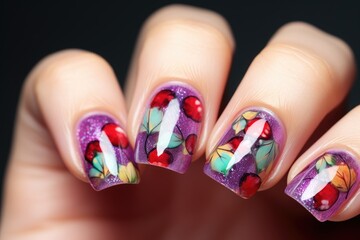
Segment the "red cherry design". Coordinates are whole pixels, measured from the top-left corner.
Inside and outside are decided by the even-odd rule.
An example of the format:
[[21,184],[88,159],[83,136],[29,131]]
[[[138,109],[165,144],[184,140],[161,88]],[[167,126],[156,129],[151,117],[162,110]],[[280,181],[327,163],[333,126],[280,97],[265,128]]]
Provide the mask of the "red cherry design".
[[197,135],[195,134],[191,134],[186,138],[185,143],[185,145],[186,149],[190,155],[192,155],[194,150],[197,139]]
[[328,183],[324,188],[313,197],[314,203],[314,208],[319,211],[324,211],[329,209],[329,208],[333,206],[333,205],[337,200],[339,196],[339,190],[330,183]]
[[[259,138],[266,140],[270,139],[272,137],[272,133],[270,125],[268,122],[269,121],[266,121],[262,130],[261,134],[260,134]],[[245,133],[247,133],[248,129],[256,122],[260,120],[262,118],[255,118],[253,119],[248,121],[248,122],[245,128]]]
[[152,109],[154,107],[162,108],[167,107],[170,101],[175,98],[175,94],[173,91],[169,90],[161,90],[160,92],[156,94],[156,95],[153,99],[150,105]]
[[183,101],[183,103],[182,105],[185,115],[190,118],[196,122],[201,122],[202,118],[202,114],[203,110],[202,105],[200,101],[197,97],[193,96],[188,96],[190,97],[186,97]]
[[172,161],[172,156],[170,152],[166,151],[165,151],[159,156],[158,157],[157,149],[155,148],[151,150],[148,155],[148,160],[151,164],[163,167],[167,167]]
[[244,137],[234,137],[228,141],[228,144],[230,144],[232,148],[233,151],[235,151],[238,147],[241,142],[242,142],[243,138]]
[[88,144],[86,148],[85,155],[85,159],[90,162],[92,162],[93,158],[95,157],[96,153],[101,152],[102,152],[99,142],[99,141],[96,140],[89,143]]
[[239,195],[243,198],[247,199],[251,197],[256,193],[259,188],[261,184],[261,179],[257,174],[253,173],[245,173],[240,180],[239,189]]
[[113,123],[107,123],[102,129],[102,131],[104,131],[108,137],[113,146],[119,147],[122,148],[126,148],[128,145],[129,144],[128,139],[124,132],[123,131],[117,124]]

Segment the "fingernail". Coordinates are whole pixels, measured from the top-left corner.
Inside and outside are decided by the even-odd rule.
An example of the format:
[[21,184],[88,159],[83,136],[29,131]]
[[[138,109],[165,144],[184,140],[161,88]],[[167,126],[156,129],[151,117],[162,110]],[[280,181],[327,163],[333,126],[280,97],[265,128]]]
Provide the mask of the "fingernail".
[[234,192],[243,198],[247,199],[253,196],[257,191],[268,174],[277,158],[283,146],[285,132],[279,120],[269,111],[262,108],[252,108],[244,111],[238,116],[226,132],[210,155],[205,164],[204,169],[205,174]]
[[359,166],[352,155],[343,151],[329,151],[321,156],[311,163],[289,183],[285,190],[286,194],[294,199],[304,207],[317,219],[322,222],[331,218],[348,198],[349,199],[359,186]]
[[100,114],[94,114],[81,119],[77,127],[77,135],[83,160],[84,169],[89,179],[91,186],[96,190],[100,190],[119,184],[124,184],[126,183],[135,184],[139,182],[139,175],[136,164],[133,160],[133,151],[130,145],[127,137],[122,127],[112,118],[106,115]]
[[191,162],[200,130],[203,112],[203,108],[200,96],[195,90],[187,86],[180,84],[171,84],[159,88],[155,90],[146,108],[136,141],[135,148],[135,159],[137,163],[154,165],[172,170],[181,173],[185,173]]

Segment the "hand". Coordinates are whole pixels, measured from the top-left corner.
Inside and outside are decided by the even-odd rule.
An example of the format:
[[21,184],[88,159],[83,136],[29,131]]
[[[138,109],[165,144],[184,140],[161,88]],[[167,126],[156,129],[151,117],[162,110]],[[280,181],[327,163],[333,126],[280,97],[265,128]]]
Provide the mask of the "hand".
[[[328,126],[334,123],[325,117],[342,102],[350,89],[354,77],[355,65],[351,50],[344,42],[305,23],[290,23],[278,30],[266,46],[254,60],[229,103],[218,119],[218,112],[235,45],[231,31],[224,19],[215,13],[197,8],[181,6],[171,6],[160,10],[148,19],[141,32],[130,69],[124,98],[111,68],[105,60],[95,54],[79,50],[66,50],[47,57],[38,64],[30,74],[24,85],[19,108],[13,147],[6,179],[0,239],[130,239],[135,238],[194,239],[273,238],[313,237],[324,232],[332,237],[352,232],[351,225],[345,223],[341,229],[318,227],[318,223],[302,208],[284,194],[285,182],[279,183],[294,162],[288,177],[289,183],[286,192],[305,206],[320,220],[344,221],[360,213],[359,175],[360,129],[357,123],[360,112],[359,108],[354,109],[325,132],[316,132],[318,126]],[[151,166],[145,168],[145,164],[158,165],[183,174],[193,161],[185,176]],[[206,157],[205,174],[222,183],[224,187],[202,174],[204,152]],[[133,160],[133,154],[141,169],[139,173]],[[96,190],[108,189],[97,192],[82,182],[90,183]],[[298,159],[299,154],[307,143],[306,150]],[[309,145],[311,136],[318,141]],[[245,201],[237,197],[253,198]],[[252,196],[258,191],[267,190]]]

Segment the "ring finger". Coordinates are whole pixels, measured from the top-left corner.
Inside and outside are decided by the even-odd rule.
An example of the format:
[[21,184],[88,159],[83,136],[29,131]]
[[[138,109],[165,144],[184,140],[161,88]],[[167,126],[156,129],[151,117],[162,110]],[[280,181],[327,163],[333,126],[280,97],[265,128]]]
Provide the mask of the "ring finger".
[[254,60],[237,90],[215,126],[207,146],[207,162],[204,168],[205,173],[212,178],[244,198],[248,198],[254,195],[258,189],[267,189],[277,183],[286,172],[310,136],[324,117],[343,100],[350,87],[354,74],[354,63],[351,52],[344,42],[307,24],[301,23],[290,23],[281,28],[274,36],[266,47]]

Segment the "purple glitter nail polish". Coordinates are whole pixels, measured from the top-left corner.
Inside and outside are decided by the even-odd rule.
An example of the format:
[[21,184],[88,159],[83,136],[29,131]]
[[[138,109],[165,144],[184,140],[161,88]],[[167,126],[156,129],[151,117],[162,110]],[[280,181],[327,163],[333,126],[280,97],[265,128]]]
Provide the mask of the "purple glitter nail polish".
[[114,185],[127,183],[134,184],[139,182],[139,176],[136,164],[133,160],[133,152],[126,135],[123,129],[109,116],[101,114],[94,114],[81,119],[77,127],[77,136],[79,143],[82,156],[84,169],[94,190],[101,190],[110,187]]
[[311,213],[317,219],[322,222],[327,220],[333,216],[345,201],[350,198],[359,186],[359,166],[352,155],[343,151],[329,151],[318,158],[309,165],[291,181],[285,190],[285,193],[297,201]]
[[233,122],[207,160],[204,167],[204,172],[213,179],[231,190],[243,198],[247,199],[251,197],[256,193],[265,177],[271,169],[279,154],[283,146],[285,133],[280,121],[269,111],[262,108],[250,108],[243,111]]
[[200,131],[203,112],[203,108],[201,98],[197,92],[188,86],[173,83],[173,84],[160,87],[154,91],[154,95],[150,98],[151,100],[146,108],[136,141],[135,148],[135,159],[137,163],[154,165],[167,168],[180,173],[185,173],[191,162],[196,145],[197,138]]

